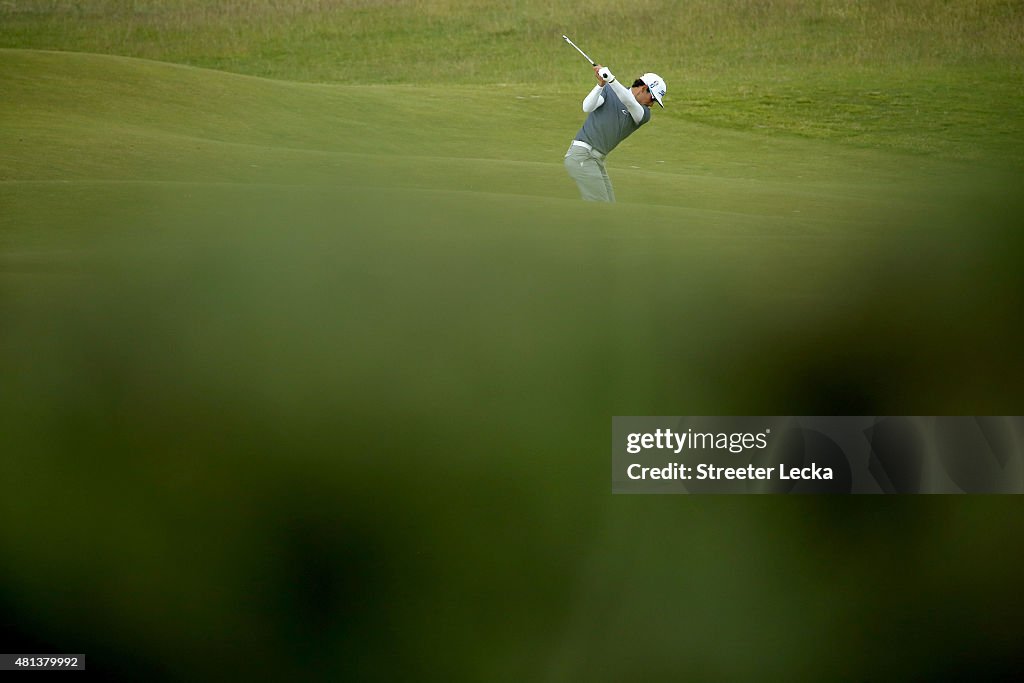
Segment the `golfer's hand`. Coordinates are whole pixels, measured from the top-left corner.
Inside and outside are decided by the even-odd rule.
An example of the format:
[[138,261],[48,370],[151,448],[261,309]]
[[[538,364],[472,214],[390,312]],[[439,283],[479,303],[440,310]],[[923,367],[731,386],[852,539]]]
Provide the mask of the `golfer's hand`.
[[601,77],[600,72],[604,67],[600,64],[593,67],[594,73],[597,81],[600,86],[604,86],[607,82]]
[[594,66],[595,75],[600,85],[604,85],[615,81],[615,78],[608,68],[601,65]]

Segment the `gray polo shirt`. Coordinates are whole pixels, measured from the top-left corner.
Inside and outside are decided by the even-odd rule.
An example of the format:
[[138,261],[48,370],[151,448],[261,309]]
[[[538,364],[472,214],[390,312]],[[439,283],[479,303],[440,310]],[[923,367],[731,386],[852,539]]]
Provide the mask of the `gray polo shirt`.
[[600,153],[607,154],[642,125],[650,121],[651,115],[650,109],[645,106],[642,120],[639,124],[635,123],[632,116],[610,86],[606,84],[602,89],[601,95],[604,99],[604,103],[588,115],[574,139],[588,143]]

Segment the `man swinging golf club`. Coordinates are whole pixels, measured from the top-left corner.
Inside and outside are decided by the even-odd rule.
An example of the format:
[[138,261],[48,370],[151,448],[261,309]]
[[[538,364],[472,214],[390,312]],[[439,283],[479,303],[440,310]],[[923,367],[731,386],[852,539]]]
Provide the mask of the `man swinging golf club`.
[[614,193],[605,168],[605,158],[616,146],[640,127],[651,120],[650,108],[655,101],[663,108],[663,98],[667,90],[663,79],[655,73],[647,73],[635,80],[630,88],[622,86],[608,68],[594,62],[564,35],[566,41],[580,52],[592,64],[598,85],[583,99],[582,108],[588,115],[565,155],[564,163],[570,176],[577,182],[583,200],[615,202]]

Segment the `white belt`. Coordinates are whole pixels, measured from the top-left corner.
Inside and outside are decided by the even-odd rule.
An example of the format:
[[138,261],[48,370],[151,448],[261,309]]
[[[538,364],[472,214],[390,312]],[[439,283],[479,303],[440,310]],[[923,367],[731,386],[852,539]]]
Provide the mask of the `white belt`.
[[578,140],[573,140],[570,146],[575,146],[582,147],[588,150],[595,156],[599,159],[602,159],[606,156],[593,148],[593,146],[585,142]]

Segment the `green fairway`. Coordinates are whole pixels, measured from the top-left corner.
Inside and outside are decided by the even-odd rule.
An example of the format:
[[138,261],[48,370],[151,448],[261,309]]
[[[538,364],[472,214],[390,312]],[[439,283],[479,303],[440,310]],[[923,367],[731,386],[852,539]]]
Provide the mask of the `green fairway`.
[[[116,57],[4,50],[3,84],[10,97],[2,113],[5,154],[0,178],[7,182],[70,181],[253,183],[380,187],[470,191],[574,199],[576,192],[559,162],[580,120],[576,102],[546,98],[524,87],[457,88],[319,86],[263,80]],[[657,123],[616,154],[611,170],[623,201],[745,214],[828,231],[829,224],[918,210],[925,203],[955,202],[985,185],[973,178],[986,167],[930,157],[831,144],[821,140],[771,137],[716,128],[657,113]]]
[[[1016,500],[964,498],[965,502],[611,497],[608,440],[612,415],[1020,415],[1024,104],[1021,3],[991,0],[637,2],[285,2],[0,1],[0,433],[5,451],[0,533],[0,611],[13,615],[3,636],[32,636],[31,646],[86,650],[119,680],[226,680],[239,673],[277,680],[802,680],[967,677],[975,660],[946,653],[949,641],[997,665],[1012,660],[1019,634],[1016,560],[1022,520]],[[665,108],[608,158],[618,204],[584,204],[561,164],[594,77],[561,32],[622,73],[658,70],[670,84]],[[863,656],[873,638],[900,643]]]

